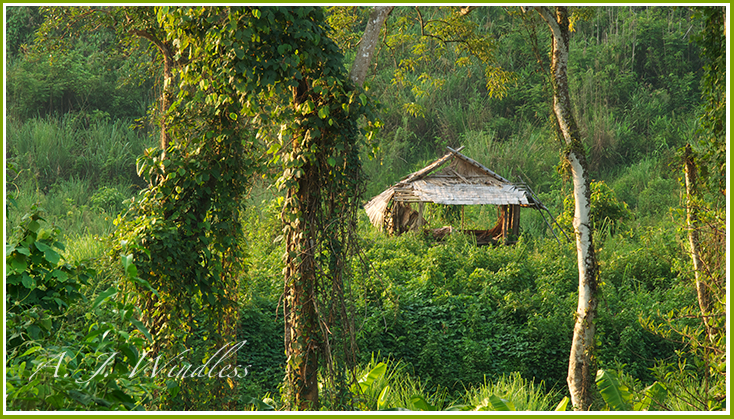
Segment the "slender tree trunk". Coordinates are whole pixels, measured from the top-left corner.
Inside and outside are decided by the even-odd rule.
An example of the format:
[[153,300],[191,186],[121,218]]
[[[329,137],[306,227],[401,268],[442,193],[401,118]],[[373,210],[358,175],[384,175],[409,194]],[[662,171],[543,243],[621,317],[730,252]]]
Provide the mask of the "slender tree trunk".
[[160,147],[164,154],[169,142],[165,120],[165,117],[172,102],[173,94],[173,75],[174,61],[173,54],[168,45],[152,33],[145,30],[132,29],[129,33],[147,39],[157,47],[164,61],[163,74],[164,78],[162,91],[160,99],[160,107],[159,111],[160,117]]
[[160,100],[160,147],[163,153],[163,157],[165,157],[165,153],[169,143],[166,120],[166,116],[172,102],[173,94],[172,86],[173,78],[173,60],[168,50],[168,55],[164,54],[164,76],[163,87]]
[[559,131],[566,145],[564,154],[571,169],[574,188],[575,209],[573,224],[575,230],[579,276],[579,296],[570,357],[567,381],[571,395],[571,400],[575,410],[587,410],[591,407],[592,359],[595,327],[593,321],[596,314],[597,300],[597,267],[590,223],[590,185],[585,152],[575,120],[572,114],[567,75],[567,67],[569,52],[569,19],[567,7],[556,7],[554,14],[549,7],[537,7],[536,9],[548,24],[552,33],[552,61],[551,65],[554,96],[554,111],[557,119]]
[[705,327],[710,340],[714,341],[714,332],[710,324],[708,317],[711,312],[711,299],[709,290],[707,285],[702,279],[704,267],[700,255],[699,227],[697,206],[696,202],[697,192],[697,169],[694,162],[692,150],[689,143],[685,149],[684,159],[685,167],[686,201],[687,221],[688,235],[690,246],[690,251],[693,264],[698,303],[702,314]]
[[378,43],[381,29],[384,23],[394,6],[376,6],[371,13],[368,20],[367,26],[360,41],[355,60],[350,71],[350,79],[358,86],[362,86],[366,77],[375,48]]

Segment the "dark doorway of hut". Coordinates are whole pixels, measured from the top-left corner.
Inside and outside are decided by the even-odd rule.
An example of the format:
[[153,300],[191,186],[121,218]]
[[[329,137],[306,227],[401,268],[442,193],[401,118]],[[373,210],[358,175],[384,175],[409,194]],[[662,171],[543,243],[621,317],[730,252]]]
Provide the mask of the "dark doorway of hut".
[[[488,230],[464,229],[465,224],[464,208],[462,205],[462,228],[459,232],[470,235],[474,237],[478,246],[492,245],[499,244],[511,245],[516,243],[519,237],[520,215],[520,205],[501,205],[497,207],[497,221],[494,227]],[[437,239],[443,239],[439,232],[443,229],[433,229],[429,232]]]
[[[447,146],[448,153],[422,169],[408,175],[371,200],[364,206],[372,225],[392,235],[399,235],[409,231],[425,232],[440,240],[451,234],[459,233],[475,236],[477,245],[502,244],[510,245],[516,243],[519,236],[520,218],[521,208],[531,208],[543,212],[548,210],[524,183],[513,183],[460,152],[464,147],[455,150]],[[493,205],[498,207],[497,224],[488,230],[468,230],[451,226],[432,228],[427,225],[424,215],[426,203],[462,206],[462,225],[464,220],[463,207],[473,205]],[[417,203],[417,210],[412,206]]]

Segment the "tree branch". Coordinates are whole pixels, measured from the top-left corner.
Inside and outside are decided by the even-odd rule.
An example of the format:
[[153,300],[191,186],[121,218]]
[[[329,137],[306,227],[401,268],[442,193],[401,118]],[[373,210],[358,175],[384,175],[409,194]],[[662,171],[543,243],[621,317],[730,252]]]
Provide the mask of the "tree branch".
[[[464,44],[469,52],[476,57],[480,57],[468,39],[454,39],[446,38],[430,33],[426,33],[425,29],[429,24],[436,23],[441,23],[450,27],[453,27],[452,23],[441,20],[429,20],[424,22],[423,17],[417,5],[415,7],[416,13],[417,13],[422,37],[431,38],[435,39],[445,44],[455,43]],[[470,12],[460,13],[461,16],[464,16]],[[470,11],[477,7],[479,6],[474,6]]]
[[362,86],[366,77],[367,73],[375,48],[379,41],[379,35],[382,27],[388,16],[394,8],[394,6],[380,6],[374,8],[368,19],[367,26],[360,41],[355,60],[352,66],[349,77],[357,86]]
[[462,16],[466,16],[467,15],[472,11],[478,8],[480,6],[464,6],[466,7],[461,7],[459,14]]

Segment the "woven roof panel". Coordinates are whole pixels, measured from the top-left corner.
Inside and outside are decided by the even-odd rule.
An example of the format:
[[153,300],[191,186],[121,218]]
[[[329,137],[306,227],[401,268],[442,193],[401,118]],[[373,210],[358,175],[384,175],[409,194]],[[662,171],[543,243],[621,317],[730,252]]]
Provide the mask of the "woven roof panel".
[[440,182],[435,182],[429,179],[412,182],[412,192],[420,201],[451,205],[526,205],[530,204],[525,192],[511,185],[503,185],[499,186],[482,184],[476,184]]

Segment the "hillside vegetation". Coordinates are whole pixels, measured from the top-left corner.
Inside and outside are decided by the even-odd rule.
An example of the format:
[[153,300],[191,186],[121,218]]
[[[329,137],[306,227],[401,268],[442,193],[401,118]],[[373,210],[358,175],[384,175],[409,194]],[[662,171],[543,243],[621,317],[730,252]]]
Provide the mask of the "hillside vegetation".
[[[36,31],[46,17],[40,7],[8,7],[6,94],[6,331],[8,410],[112,409],[117,410],[181,410],[224,405],[169,377],[129,374],[153,339],[126,283],[141,284],[134,259],[110,251],[121,246],[111,242],[122,216],[148,185],[136,171],[136,160],[160,142],[156,108],[163,78],[161,62],[143,39],[121,48],[112,29],[83,33],[66,47],[47,54]],[[710,47],[702,37],[708,12],[684,7],[589,7],[573,25],[568,72],[575,116],[582,133],[592,176],[592,220],[599,264],[600,300],[596,322],[596,368],[610,373],[599,377],[594,409],[719,410],[726,407],[725,318],[725,193],[711,185],[724,169],[702,161],[698,204],[704,254],[716,310],[709,325],[702,322],[690,249],[682,149],[690,143],[696,155],[710,156],[708,125],[701,122],[709,106]],[[361,409],[405,408],[414,410],[475,409],[554,410],[567,394],[566,377],[578,292],[577,248],[557,229],[551,230],[538,212],[522,210],[520,239],[514,246],[479,246],[460,234],[441,242],[421,233],[391,237],[375,229],[362,211],[356,233],[358,247],[348,255],[344,294],[355,326],[355,367],[344,376],[363,380],[351,386],[351,406]],[[366,81],[367,94],[377,102],[381,128],[361,152],[361,164],[368,177],[363,203],[454,147],[506,178],[528,184],[572,238],[573,197],[552,115],[549,70],[550,40],[545,22],[514,7],[479,7],[467,15],[476,31],[492,41],[494,65],[510,73],[503,96],[491,95],[484,62],[419,33],[415,7],[396,7],[388,20]],[[275,185],[279,168],[272,166],[255,175],[241,209],[244,274],[238,278],[236,340],[248,342],[237,353],[238,363],[248,368],[237,384],[237,398],[227,409],[280,409],[285,367],[282,299],[285,245],[280,214],[285,196]],[[338,6],[326,9],[333,37],[345,54],[344,67],[349,69],[370,8]],[[426,217],[431,227],[451,225],[474,229],[491,229],[497,218],[494,206],[459,208],[428,204]],[[124,354],[110,371],[79,384],[111,352]],[[445,8],[420,7],[423,19],[446,18]],[[53,375],[57,362],[72,374],[66,378]],[[347,405],[325,401],[323,409],[341,410]],[[620,391],[618,399],[609,399],[608,383]],[[191,336],[190,345],[203,345],[201,336]],[[710,325],[720,334],[706,335]],[[202,315],[191,322],[210,322]]]

